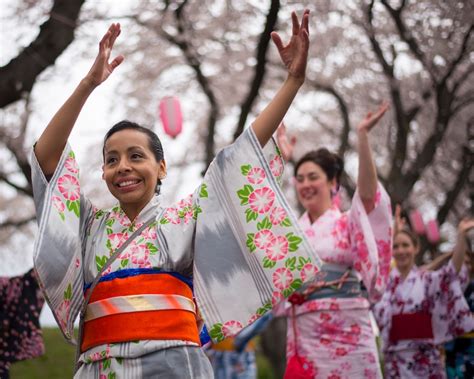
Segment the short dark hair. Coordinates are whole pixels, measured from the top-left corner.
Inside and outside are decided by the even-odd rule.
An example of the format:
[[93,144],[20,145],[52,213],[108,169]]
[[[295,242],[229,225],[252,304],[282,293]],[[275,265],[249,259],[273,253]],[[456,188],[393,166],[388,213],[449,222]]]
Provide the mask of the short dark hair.
[[[164,160],[164,154],[161,142],[158,136],[150,129],[146,127],[140,125],[134,122],[126,120],[122,120],[111,127],[107,132],[104,137],[103,146],[103,157],[105,161],[105,145],[108,139],[114,134],[118,132],[123,130],[130,129],[138,131],[143,133],[147,135],[150,149],[152,151],[157,162]],[[157,186],[157,193],[159,193],[159,187],[162,184],[160,179],[158,179]]]
[[311,162],[321,167],[321,168],[325,173],[328,179],[331,180],[336,179],[337,186],[339,187],[340,183],[340,179],[344,168],[344,161],[338,154],[330,152],[327,148],[321,148],[320,149],[311,151],[307,153],[301,158],[299,159],[294,168],[294,175],[296,178],[298,171],[299,167],[304,163]]

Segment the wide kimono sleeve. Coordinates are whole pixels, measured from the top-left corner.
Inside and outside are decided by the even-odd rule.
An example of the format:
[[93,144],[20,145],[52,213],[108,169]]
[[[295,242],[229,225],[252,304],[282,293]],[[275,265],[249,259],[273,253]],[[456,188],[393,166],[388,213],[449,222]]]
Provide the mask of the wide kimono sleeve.
[[307,281],[311,280],[320,267],[320,259],[312,249],[299,228],[297,220],[281,191],[278,182],[283,172],[283,161],[273,140],[262,149],[252,129],[248,128],[235,143],[220,152],[210,166],[206,174],[198,196],[200,212],[197,222],[195,241],[194,287],[198,306],[214,341],[219,341],[236,333],[263,315]]
[[447,265],[436,271],[427,273],[427,277],[426,282],[428,298],[432,311],[432,321],[435,344],[443,343],[465,333],[474,330],[474,319],[463,293],[462,281],[462,277],[466,275],[466,269],[464,266],[460,273],[457,273],[451,259]]
[[73,341],[74,337],[73,333],[74,321],[83,302],[82,242],[85,237],[86,227],[93,213],[92,204],[81,194],[79,182],[79,173],[74,154],[69,145],[66,145],[54,174],[47,180],[40,167],[33,150],[31,157],[33,192],[39,228],[34,247],[34,265],[38,280],[46,299],[63,334],[68,341]]
[[349,235],[351,243],[351,249],[354,269],[360,274],[368,294],[369,301],[373,303],[377,302],[383,294],[388,281],[390,270],[390,264],[392,253],[392,216],[390,198],[379,182],[376,194],[375,207],[368,215],[357,191],[353,197],[351,209],[349,211]]

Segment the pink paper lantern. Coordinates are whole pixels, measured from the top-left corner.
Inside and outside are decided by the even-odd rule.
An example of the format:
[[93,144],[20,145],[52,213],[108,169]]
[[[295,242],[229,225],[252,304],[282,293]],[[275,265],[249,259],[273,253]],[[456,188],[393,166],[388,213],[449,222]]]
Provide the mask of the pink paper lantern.
[[421,213],[417,210],[412,210],[409,214],[410,225],[416,233],[420,235],[425,234],[425,227]]
[[426,230],[427,238],[430,243],[435,244],[439,242],[440,240],[440,233],[438,223],[435,219],[428,222],[427,221]]
[[159,115],[162,122],[165,133],[173,138],[174,138],[181,133],[183,120],[182,119],[182,114],[180,104],[178,98],[173,96],[169,96],[164,98],[160,101],[159,108]]

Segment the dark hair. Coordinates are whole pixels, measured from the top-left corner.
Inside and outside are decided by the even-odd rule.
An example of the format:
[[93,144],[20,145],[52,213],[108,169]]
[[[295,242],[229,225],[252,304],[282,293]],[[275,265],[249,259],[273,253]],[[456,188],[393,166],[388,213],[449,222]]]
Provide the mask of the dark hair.
[[325,173],[328,179],[331,180],[336,179],[337,186],[339,187],[340,183],[340,178],[344,169],[344,162],[342,158],[338,155],[329,151],[328,149],[324,148],[319,148],[321,149],[311,151],[307,153],[301,158],[299,159],[294,168],[294,175],[296,178],[299,167],[303,164],[307,162],[311,162],[321,167],[321,168]]
[[419,248],[420,246],[420,240],[417,234],[411,230],[409,229],[404,228],[396,232],[395,236],[402,233],[409,237],[413,244],[415,248]]
[[[105,145],[108,139],[114,134],[118,132],[123,130],[130,129],[138,131],[143,133],[147,135],[150,149],[152,151],[157,162],[164,160],[164,154],[161,142],[157,135],[153,131],[134,122],[126,120],[122,120],[111,127],[107,132],[104,138],[103,145],[103,157],[105,160]],[[158,179],[156,192],[159,193],[159,188],[162,184],[160,179]]]

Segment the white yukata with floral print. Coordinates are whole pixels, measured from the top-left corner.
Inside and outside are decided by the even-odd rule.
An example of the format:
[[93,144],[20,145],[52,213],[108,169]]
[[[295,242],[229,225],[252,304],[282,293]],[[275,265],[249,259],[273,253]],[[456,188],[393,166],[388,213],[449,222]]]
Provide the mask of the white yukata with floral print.
[[[302,285],[305,279],[311,279],[304,270],[316,272],[320,261],[307,242],[278,185],[278,181],[283,171],[283,163],[273,140],[263,150],[250,127],[236,142],[220,152],[209,168],[203,183],[193,195],[169,207],[162,207],[158,196],[154,197],[132,223],[118,205],[106,211],[94,208],[80,191],[79,174],[72,150],[66,146],[56,171],[48,183],[32,153],[32,161],[34,197],[39,221],[39,231],[35,246],[35,266],[42,289],[61,329],[67,339],[73,341],[73,324],[84,301],[84,286],[91,282],[112,253],[141,225],[153,216],[156,220],[129,244],[103,275],[112,275],[122,270],[147,269],[169,271],[193,279],[194,291],[198,307],[214,340],[219,341],[236,333],[272,308],[272,300],[287,296]],[[84,352],[80,358],[81,366],[75,376],[79,378],[137,378],[160,377],[173,378],[212,377],[209,364],[200,348],[189,342],[177,340],[148,340],[101,345]],[[304,260],[307,264],[303,270],[286,268],[288,260]]]
[[[396,267],[392,270],[387,288],[381,300],[374,308],[374,315],[381,331],[383,343],[385,374],[386,378],[420,378],[439,379],[446,378],[444,363],[439,349],[439,345],[474,329],[474,320],[463,294],[463,284],[467,284],[467,271],[464,267],[458,275],[451,260],[447,265],[436,271],[424,271],[415,266],[403,281]],[[433,339],[402,340],[395,342],[391,342],[389,337],[393,315],[404,313],[414,313],[421,312],[431,314]]]
[[370,304],[381,297],[388,279],[390,266],[392,239],[392,220],[390,200],[382,186],[378,185],[375,207],[368,215],[357,192],[354,196],[350,210],[343,213],[335,206],[328,210],[312,224],[306,212],[299,220],[300,225],[317,254],[326,263],[339,265],[348,270],[352,270],[363,283],[369,298],[362,297],[336,298],[331,297],[309,300],[300,305],[295,305],[297,336],[296,341],[298,345],[296,351],[291,308],[285,310],[288,315],[287,360],[296,354],[312,364],[312,371],[316,379],[382,378],[375,339],[370,320]]

